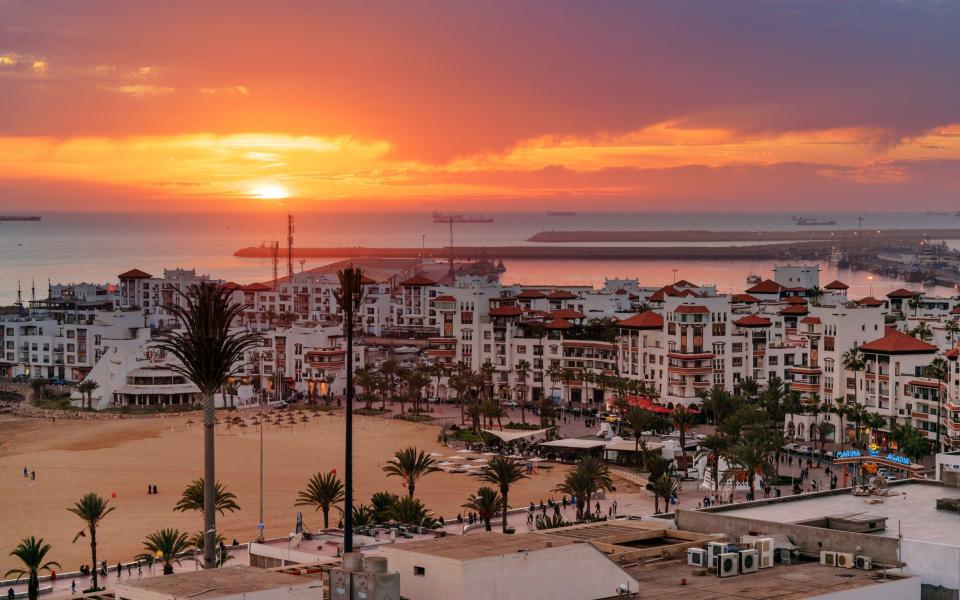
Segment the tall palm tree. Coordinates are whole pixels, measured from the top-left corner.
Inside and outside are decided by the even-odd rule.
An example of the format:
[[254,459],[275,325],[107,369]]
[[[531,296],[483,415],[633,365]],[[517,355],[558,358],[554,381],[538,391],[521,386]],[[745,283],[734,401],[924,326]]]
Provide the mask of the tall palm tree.
[[[164,528],[148,535],[144,543],[145,552],[139,555],[138,559],[147,561],[158,560],[163,566],[163,575],[174,574],[173,563],[181,564],[180,556],[189,551],[191,546],[188,533],[173,529]],[[206,556],[208,549],[216,555],[216,538],[210,540],[204,539],[204,561],[206,564]],[[204,538],[209,538],[206,532]]]
[[504,505],[503,498],[497,490],[487,486],[483,486],[478,489],[476,493],[471,495],[462,507],[476,512],[481,520],[485,525],[485,531],[491,531],[491,521],[494,516],[503,509]]
[[[203,475],[205,481],[216,481],[215,466],[215,431],[214,395],[242,365],[246,352],[259,345],[259,336],[244,330],[233,329],[233,321],[238,321],[245,309],[243,305],[232,303],[230,291],[216,285],[204,282],[190,287],[188,292],[174,291],[181,297],[179,302],[172,303],[167,307],[183,328],[158,335],[156,346],[176,358],[179,363],[170,365],[170,369],[182,375],[198,387],[203,397],[204,412],[203,421],[204,432]],[[204,528],[205,536],[204,564],[206,568],[216,568],[215,542],[216,532],[215,489],[211,486],[204,488]]]
[[729,440],[724,436],[717,434],[711,434],[699,443],[698,452],[697,456],[705,458],[711,471],[711,478],[715,492],[719,492],[719,460],[729,447]]
[[738,442],[730,447],[727,451],[726,456],[728,467],[722,478],[722,482],[726,483],[738,475],[744,476],[749,486],[751,497],[755,499],[755,475],[761,474],[768,478],[775,476],[775,469],[771,457],[773,450],[760,432],[751,431]]
[[[558,382],[564,383],[564,369],[558,364],[552,364],[547,370],[547,375],[551,382],[553,387],[556,387]],[[565,390],[562,390],[562,400],[566,401],[566,394]]]
[[670,502],[670,498],[676,494],[680,486],[673,478],[666,474],[663,474],[648,484],[648,489],[653,493],[655,502],[655,514],[660,514],[659,499],[663,497],[665,504],[665,509],[669,509]]
[[331,471],[326,473],[315,473],[309,481],[306,489],[299,492],[295,506],[312,506],[317,510],[322,511],[324,529],[329,528],[329,512],[331,508],[344,501],[344,486],[338,477]]
[[[176,511],[182,512],[191,511],[204,511],[204,479],[200,478],[191,482],[183,491],[180,499],[173,509]],[[240,511],[240,507],[236,501],[236,495],[228,491],[223,483],[218,480],[215,485],[215,510],[222,515],[228,512]]]
[[466,416],[465,405],[465,396],[472,386],[472,375],[469,368],[463,361],[457,363],[453,373],[449,376],[448,383],[456,392],[461,415],[461,425],[465,423]]
[[373,397],[372,391],[376,388],[376,379],[378,375],[377,371],[372,366],[366,365],[362,365],[355,370],[354,377],[355,384],[363,389],[363,398],[366,410],[370,410]]
[[80,382],[76,386],[76,390],[81,394],[82,398],[86,398],[87,402],[87,408],[92,410],[92,393],[99,388],[99,384],[95,380],[87,378]]
[[405,390],[412,404],[414,415],[418,415],[420,411],[420,404],[422,400],[423,389],[430,384],[431,378],[429,372],[422,368],[416,368],[405,371],[404,384]]
[[[943,357],[937,357],[932,360],[925,370],[925,374],[929,377],[936,379],[942,384],[946,382],[949,377],[949,364]],[[946,392],[945,388],[937,389],[936,442],[936,452],[941,452],[941,420],[943,396]]]
[[481,480],[498,486],[503,503],[502,518],[502,532],[507,533],[507,512],[509,508],[508,498],[511,485],[527,477],[523,470],[523,466],[518,460],[504,456],[493,456],[481,470],[479,477]]
[[[355,392],[353,378],[353,346],[357,315],[360,311],[364,296],[364,276],[361,269],[351,266],[338,271],[339,288],[334,291],[335,298],[344,316],[343,324],[346,341],[346,391],[345,414],[345,439],[344,506],[353,507],[353,401]],[[344,515],[344,552],[353,552],[353,510],[345,510]]]
[[394,400],[397,379],[401,368],[399,362],[393,358],[388,358],[381,363],[379,369],[384,378],[385,394],[387,399],[392,403]]
[[920,321],[917,325],[910,333],[913,336],[922,341],[931,341],[933,334],[931,327],[924,321]]
[[694,425],[696,420],[695,415],[685,407],[677,406],[674,410],[671,416],[671,421],[674,428],[678,433],[681,449],[681,455],[685,457],[686,453],[685,449],[686,435]]
[[945,323],[945,331],[947,335],[947,339],[952,347],[954,341],[957,339],[960,334],[960,322],[958,322],[957,318],[953,318]]
[[[93,492],[84,495],[74,506],[67,509],[83,520],[90,535],[90,541],[92,561],[92,590],[98,590],[97,571],[97,541],[96,534],[98,525],[115,508],[109,506],[109,501]],[[81,537],[85,537],[86,532],[82,530],[74,537],[74,543]]]
[[635,441],[635,458],[640,457],[640,445],[643,432],[651,430],[653,425],[654,415],[652,412],[635,406],[631,406],[626,411],[623,421],[624,425],[631,431]]
[[531,368],[531,364],[523,358],[517,362],[515,371],[520,388],[522,392],[519,404],[521,413],[521,420],[523,424],[526,424],[525,417],[525,407],[528,397],[527,380],[529,376]]
[[58,562],[53,561],[43,562],[51,548],[50,544],[44,544],[43,538],[37,539],[32,536],[24,539],[9,555],[18,558],[24,564],[24,568],[12,569],[6,572],[5,577],[16,575],[19,582],[25,575],[28,579],[28,600],[37,600],[39,596],[39,572],[44,571],[51,571],[52,567],[61,568]]
[[554,490],[575,497],[577,505],[577,519],[582,520],[585,514],[589,512],[589,503],[592,497],[597,491],[614,489],[608,466],[602,461],[590,455],[582,457],[575,466],[567,474],[563,482]]
[[396,451],[394,457],[388,461],[382,470],[389,476],[396,476],[402,479],[410,497],[414,496],[416,481],[420,478],[430,473],[439,471],[436,460],[423,450],[411,446]]

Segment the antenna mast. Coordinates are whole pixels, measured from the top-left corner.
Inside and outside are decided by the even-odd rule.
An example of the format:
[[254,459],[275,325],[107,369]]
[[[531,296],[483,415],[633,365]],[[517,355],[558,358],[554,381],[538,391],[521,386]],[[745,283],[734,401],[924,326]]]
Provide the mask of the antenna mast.
[[287,248],[288,275],[291,281],[294,274],[293,258],[294,228],[294,216],[288,213],[287,217],[288,225]]
[[272,285],[274,292],[277,288],[278,273],[279,257],[279,241],[272,241],[271,244],[272,261],[273,271],[273,278]]

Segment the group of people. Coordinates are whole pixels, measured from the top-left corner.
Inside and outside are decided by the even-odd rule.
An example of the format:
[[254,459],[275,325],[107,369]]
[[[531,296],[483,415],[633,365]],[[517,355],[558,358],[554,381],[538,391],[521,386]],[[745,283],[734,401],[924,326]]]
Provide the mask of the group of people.
[[32,480],[36,480],[36,474],[35,470],[31,470],[26,467],[26,465],[23,469],[23,477]]
[[158,494],[158,490],[156,485],[154,484],[148,484],[148,495],[153,494]]

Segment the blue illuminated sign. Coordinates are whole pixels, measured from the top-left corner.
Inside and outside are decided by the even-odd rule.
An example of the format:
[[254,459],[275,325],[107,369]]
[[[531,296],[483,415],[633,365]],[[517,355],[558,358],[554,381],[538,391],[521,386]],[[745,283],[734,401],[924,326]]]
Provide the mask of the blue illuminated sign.
[[846,451],[839,451],[835,454],[835,458],[843,459],[844,458],[854,458],[862,456],[859,450],[848,450]]
[[897,455],[891,453],[886,456],[886,460],[907,466],[909,466],[911,463],[910,459],[906,457]]

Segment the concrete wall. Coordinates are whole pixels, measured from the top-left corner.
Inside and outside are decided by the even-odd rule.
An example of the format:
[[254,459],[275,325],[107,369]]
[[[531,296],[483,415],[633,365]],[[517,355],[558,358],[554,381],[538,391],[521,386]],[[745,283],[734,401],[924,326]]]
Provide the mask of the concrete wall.
[[905,573],[919,576],[925,585],[940,586],[951,589],[955,593],[960,587],[960,547],[904,539],[902,543],[902,552],[903,560],[906,564],[904,569]]
[[921,584],[919,578],[911,577],[898,580],[891,580],[874,585],[859,587],[853,589],[816,596],[816,600],[911,600],[921,598]]
[[898,563],[898,545],[896,539],[856,533],[822,529],[813,527],[730,516],[723,513],[711,513],[698,511],[678,510],[676,514],[677,529],[702,533],[723,533],[733,541],[746,534],[764,534],[783,533],[804,552],[817,553],[821,550],[828,550],[848,552],[869,556],[876,562],[894,564]]
[[[448,598],[465,598],[461,576],[462,565],[460,561],[441,557],[398,550],[403,544],[385,546],[381,548],[382,553],[388,560],[389,570],[399,572],[401,581],[400,588],[402,597],[418,600],[440,600]],[[414,575],[414,567],[423,567],[424,575]]]

